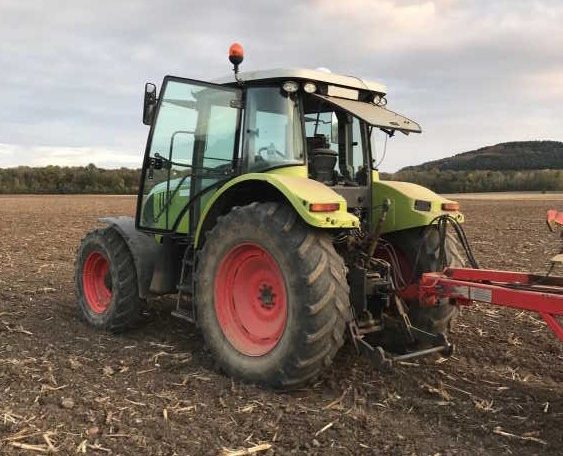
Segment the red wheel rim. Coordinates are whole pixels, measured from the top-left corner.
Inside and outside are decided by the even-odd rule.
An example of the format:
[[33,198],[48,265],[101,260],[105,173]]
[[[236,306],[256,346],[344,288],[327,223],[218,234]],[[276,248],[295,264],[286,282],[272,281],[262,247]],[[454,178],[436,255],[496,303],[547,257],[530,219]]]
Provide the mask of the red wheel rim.
[[273,350],[283,335],[287,318],[287,302],[284,278],[276,261],[266,250],[254,243],[244,243],[230,250],[221,261],[214,283],[214,304],[218,321],[223,333],[232,346],[240,352],[250,356],[262,356]]
[[82,279],[84,297],[87,304],[94,313],[102,313],[106,311],[111,301],[112,293],[107,284],[109,269],[109,262],[106,256],[100,252],[94,251],[89,254],[83,266]]

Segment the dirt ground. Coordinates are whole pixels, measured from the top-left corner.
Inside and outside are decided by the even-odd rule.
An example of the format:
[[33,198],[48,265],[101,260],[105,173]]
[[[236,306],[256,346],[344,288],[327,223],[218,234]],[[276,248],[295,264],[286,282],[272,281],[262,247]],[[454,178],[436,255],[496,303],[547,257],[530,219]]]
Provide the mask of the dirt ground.
[[[230,380],[216,371],[195,328],[171,317],[170,305],[152,302],[145,326],[120,336],[94,332],[78,318],[73,287],[73,262],[79,239],[96,224],[97,216],[134,214],[134,197],[67,196],[0,197],[0,454],[42,454],[58,450],[58,454],[127,455],[217,455],[225,451],[271,445],[271,449],[259,454],[395,454],[399,455],[561,454],[563,446],[563,346],[534,314],[480,306],[464,309],[452,335],[457,351],[451,359],[429,358],[399,365],[390,373],[381,373],[347,346],[338,355],[332,367],[313,386],[293,393],[275,392]],[[545,211],[552,206],[563,210],[563,200],[501,201],[463,201],[467,234],[483,267],[545,271],[546,261],[558,248],[557,237],[548,231],[544,222]]]

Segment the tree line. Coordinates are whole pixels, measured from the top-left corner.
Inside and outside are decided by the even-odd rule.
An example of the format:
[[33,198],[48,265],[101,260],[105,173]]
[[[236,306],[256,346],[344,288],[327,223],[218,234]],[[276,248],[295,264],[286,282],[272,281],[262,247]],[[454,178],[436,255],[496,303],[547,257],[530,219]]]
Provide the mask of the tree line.
[[124,168],[114,169],[101,169],[91,164],[84,167],[63,167],[57,166],[35,167],[27,167],[23,166],[12,168],[0,168],[0,193],[7,194],[20,194],[25,193],[38,194],[42,193],[49,194],[137,194],[140,177],[140,170]]
[[[51,166],[35,168],[28,167],[0,168],[0,194],[137,194],[141,170],[124,168],[116,169],[101,169],[91,164],[85,167],[69,167]],[[382,179],[412,182],[429,188],[439,193],[519,191],[563,191],[563,170],[505,170],[501,171],[483,170],[450,170],[428,169],[419,170],[405,169],[393,174],[382,173]]]
[[382,179],[403,181],[416,183],[439,193],[466,193],[489,192],[516,191],[563,191],[563,170],[505,170],[501,171],[483,170],[474,170],[468,171],[427,169],[423,170],[402,170],[393,174],[382,173]]

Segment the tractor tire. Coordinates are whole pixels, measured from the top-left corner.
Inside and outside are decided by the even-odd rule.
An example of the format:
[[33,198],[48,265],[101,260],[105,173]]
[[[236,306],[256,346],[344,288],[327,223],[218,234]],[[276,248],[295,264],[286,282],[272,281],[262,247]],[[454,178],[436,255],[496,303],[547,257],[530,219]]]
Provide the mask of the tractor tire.
[[[427,228],[416,228],[390,234],[387,239],[392,242],[400,257],[404,258],[408,261],[403,274],[407,281],[413,274],[412,269],[416,260],[417,252],[421,249],[416,270],[414,274],[414,281],[418,280],[424,272],[438,272],[441,268],[439,261],[439,236],[437,228],[431,227]],[[458,313],[458,307],[452,304],[449,299],[440,299],[434,307],[422,307],[417,299],[407,298],[405,300],[408,306],[408,313],[411,324],[423,330],[434,334],[447,333],[454,318]],[[464,263],[463,259],[459,252],[457,239],[448,233],[445,244],[446,256],[446,266],[451,267],[463,267]]]
[[206,344],[218,365],[226,374],[253,383],[288,389],[299,387],[309,382],[328,366],[343,343],[346,324],[352,318],[344,260],[335,252],[329,233],[306,226],[299,218],[292,208],[280,203],[268,202],[236,207],[219,219],[213,229],[207,233],[204,245],[198,256],[196,271],[196,296],[197,316]]
[[118,232],[110,227],[91,231],[82,241],[78,251],[75,267],[75,283],[78,305],[82,317],[94,328],[118,332],[131,328],[138,322],[145,301],[139,297],[136,270],[132,255],[126,243]]

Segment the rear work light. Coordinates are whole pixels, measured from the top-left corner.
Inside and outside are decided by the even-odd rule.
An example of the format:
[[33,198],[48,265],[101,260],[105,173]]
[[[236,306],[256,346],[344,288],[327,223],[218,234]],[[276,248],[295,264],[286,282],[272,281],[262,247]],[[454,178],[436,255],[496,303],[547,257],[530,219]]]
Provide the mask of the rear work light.
[[459,211],[460,207],[459,203],[457,202],[451,202],[447,203],[443,203],[441,207],[443,211]]
[[298,91],[299,87],[298,83],[294,81],[287,81],[283,83],[282,87],[285,92],[289,93],[293,93]]
[[340,203],[311,203],[309,206],[309,211],[312,212],[333,212],[338,211],[340,207]]
[[315,84],[311,82],[307,82],[303,84],[303,90],[307,93],[312,93],[316,92],[317,88],[316,84]]

